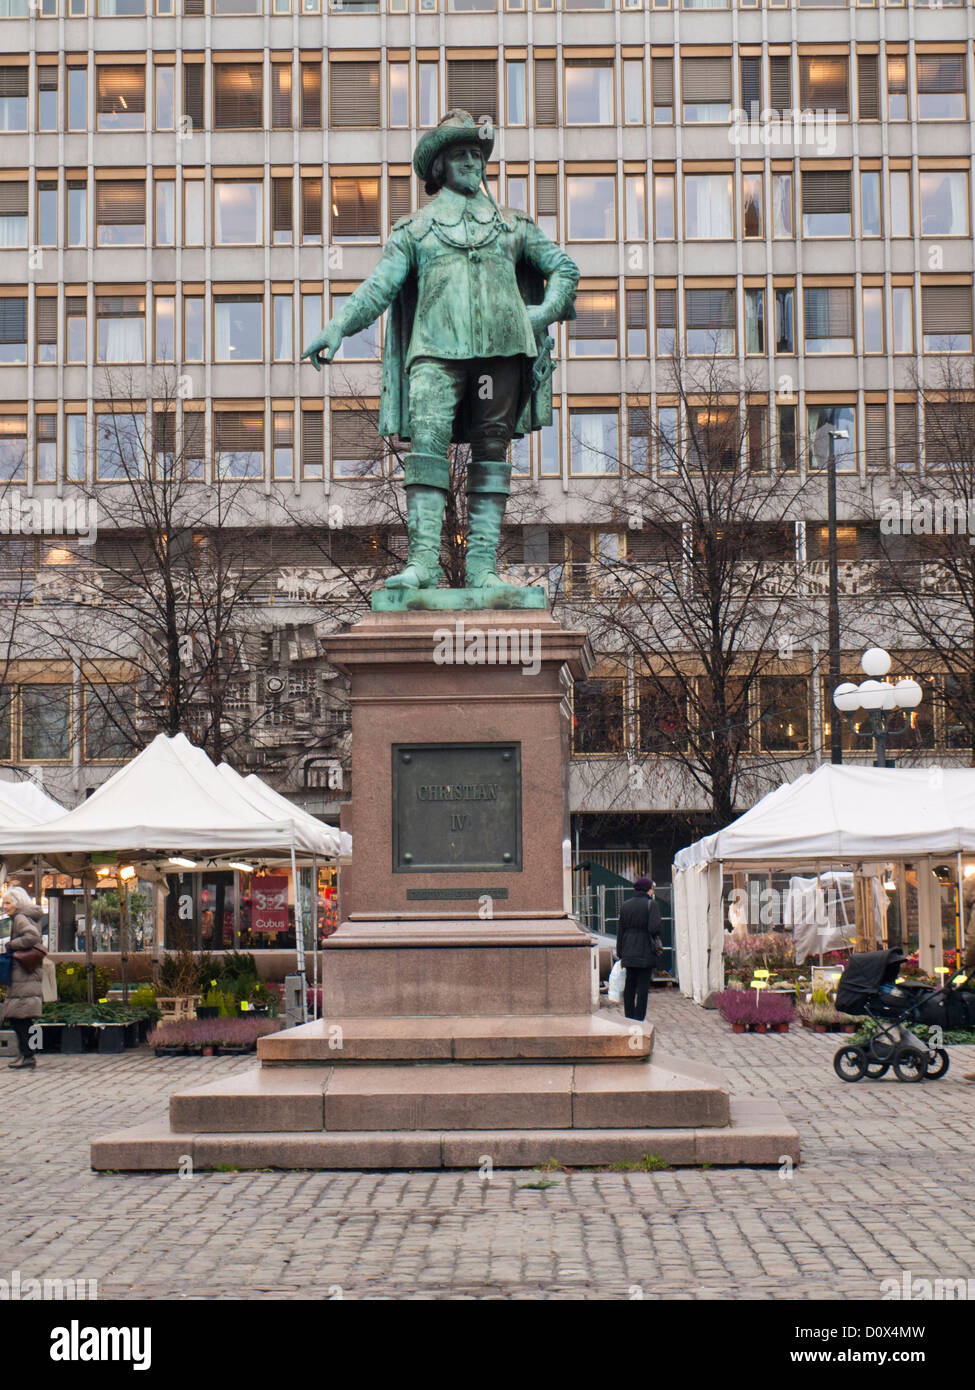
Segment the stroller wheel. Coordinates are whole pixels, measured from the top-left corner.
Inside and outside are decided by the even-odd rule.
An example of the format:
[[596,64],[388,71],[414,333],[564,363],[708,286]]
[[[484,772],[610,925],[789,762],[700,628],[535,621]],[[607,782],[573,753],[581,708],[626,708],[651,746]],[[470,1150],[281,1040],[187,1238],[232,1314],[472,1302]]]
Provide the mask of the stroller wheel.
[[898,1080],[902,1082],[918,1082],[923,1080],[928,1073],[928,1054],[906,1047],[898,1050],[893,1059],[893,1067]]
[[941,1079],[949,1070],[950,1059],[945,1049],[939,1048],[929,1054],[926,1076],[929,1080]]
[[890,1067],[889,1060],[880,1061],[874,1060],[868,1060],[868,1062],[865,1073],[868,1079],[873,1080],[879,1079],[886,1075]]
[[867,1055],[864,1048],[857,1046],[848,1046],[838,1050],[833,1059],[834,1070],[839,1078],[847,1082],[855,1082],[860,1080],[867,1071]]

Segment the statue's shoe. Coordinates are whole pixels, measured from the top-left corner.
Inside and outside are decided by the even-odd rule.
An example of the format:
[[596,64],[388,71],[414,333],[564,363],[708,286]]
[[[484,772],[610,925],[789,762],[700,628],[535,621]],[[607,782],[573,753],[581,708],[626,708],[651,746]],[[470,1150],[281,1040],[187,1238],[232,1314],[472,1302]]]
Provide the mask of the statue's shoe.
[[384,585],[388,589],[398,589],[413,588],[420,589],[437,588],[443,577],[443,570],[438,566],[429,567],[418,561],[412,561],[400,572],[387,578]]
[[465,587],[474,590],[488,590],[508,587],[505,581],[501,579],[497,573],[492,571],[469,573],[465,574]]

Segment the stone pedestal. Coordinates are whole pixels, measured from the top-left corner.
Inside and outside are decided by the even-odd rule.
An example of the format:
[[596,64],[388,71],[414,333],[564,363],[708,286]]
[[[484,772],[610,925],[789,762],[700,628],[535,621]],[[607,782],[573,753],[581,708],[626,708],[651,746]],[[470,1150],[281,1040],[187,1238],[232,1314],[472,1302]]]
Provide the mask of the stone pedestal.
[[93,1142],[94,1168],[171,1169],[188,1153],[196,1166],[355,1168],[471,1167],[490,1155],[497,1166],[638,1162],[651,1153],[670,1163],[779,1163],[783,1154],[798,1160],[798,1136],[773,1104],[731,1099],[719,1075],[654,1050],[652,1028],[599,1015],[595,942],[571,917],[568,780],[571,685],[589,671],[593,657],[584,633],[566,631],[538,610],[452,612],[376,611],[328,642],[328,657],[351,678],[353,804],[342,823],[353,834],[353,862],[341,875],[343,922],[323,946],[323,1019],[260,1040],[258,1068],[171,1097],[169,1125],[145,1126]]

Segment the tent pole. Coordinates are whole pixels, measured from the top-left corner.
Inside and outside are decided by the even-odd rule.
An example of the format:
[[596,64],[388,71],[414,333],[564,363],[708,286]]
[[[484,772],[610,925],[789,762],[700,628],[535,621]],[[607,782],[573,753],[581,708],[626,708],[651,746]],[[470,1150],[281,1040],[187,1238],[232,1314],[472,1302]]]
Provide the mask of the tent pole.
[[91,904],[91,888],[86,876],[83,881],[84,893],[86,970],[87,993],[88,1003],[94,1004],[94,973]]
[[292,881],[293,885],[296,940],[296,971],[301,979],[301,1017],[303,1023],[307,1021],[307,1000],[305,976],[303,917],[301,909],[301,894],[297,868],[294,842],[292,839],[291,851]]
[[129,902],[127,881],[119,879],[120,916],[119,921],[119,939],[123,1000],[123,1004],[127,1004],[129,995],[128,984],[128,916]]
[[313,953],[313,1002],[312,1017],[317,1020],[319,1016],[318,1003],[318,956],[319,934],[318,893],[318,861],[317,855],[312,858],[312,925],[313,941],[312,945]]
[[958,917],[956,935],[956,947],[958,954],[958,959],[956,963],[956,968],[960,968],[965,948],[964,910],[962,884],[963,886],[963,879],[962,855],[960,849],[957,853],[957,897]]

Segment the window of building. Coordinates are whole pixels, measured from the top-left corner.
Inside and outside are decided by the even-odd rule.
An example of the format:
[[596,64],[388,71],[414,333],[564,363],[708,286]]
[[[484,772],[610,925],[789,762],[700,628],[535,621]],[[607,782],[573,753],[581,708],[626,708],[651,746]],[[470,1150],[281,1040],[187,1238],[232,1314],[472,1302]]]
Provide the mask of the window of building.
[[623,117],[625,123],[640,125],[645,124],[645,106],[644,93],[645,89],[643,60],[639,59],[624,59],[622,64],[623,72]]
[[774,290],[775,302],[775,350],[777,354],[792,354],[795,350],[795,290],[790,287],[779,287]]
[[155,318],[154,336],[155,340],[155,360],[160,363],[171,363],[175,361],[175,298],[170,295],[157,295],[154,302]]
[[0,182],[0,248],[27,247],[28,225],[28,185],[26,181]]
[[121,481],[145,476],[146,470],[145,416],[129,412],[116,414],[107,413],[96,416],[96,476],[99,481]]
[[863,286],[863,352],[870,354],[879,354],[884,352],[884,312],[883,289],[879,286]]
[[242,480],[261,479],[264,475],[264,414],[262,410],[216,410],[214,414],[215,452],[216,474],[218,478]]
[[746,467],[753,472],[767,472],[769,468],[768,411],[766,404],[750,403],[746,406],[745,435]]
[[809,745],[809,679],[805,676],[766,676],[759,679],[760,720],[760,750],[767,752],[799,752],[807,750]]
[[21,756],[24,761],[67,761],[71,755],[71,722],[72,706],[70,685],[38,684],[19,686],[21,725]]
[[43,247],[55,247],[58,243],[58,183],[44,181],[37,184],[37,211],[36,244]]
[[201,481],[205,478],[207,453],[206,446],[206,415],[203,409],[188,410],[184,405],[182,438],[183,436],[182,460],[184,475],[188,481]]
[[552,240],[556,240],[558,236],[558,175],[553,173],[537,173],[536,178],[536,221],[541,230]]
[[853,326],[853,290],[849,287],[807,287],[804,291],[804,313],[805,351],[809,354],[843,354],[852,353],[854,349]]
[[613,175],[568,175],[566,179],[568,210],[568,237],[569,241],[582,240],[614,240],[616,236],[616,184]]
[[321,292],[308,292],[302,294],[301,299],[302,331],[301,336],[302,343],[307,343],[320,333],[323,325],[323,298]]
[[892,286],[891,293],[893,336],[893,352],[898,353],[914,353],[914,328],[913,287],[909,286]]
[[785,473],[796,472],[798,464],[797,455],[796,405],[777,405],[776,410],[776,453],[778,470]]
[[175,200],[176,186],[174,180],[157,180],[154,185],[155,199],[155,245],[160,246],[171,246],[175,244]]
[[624,747],[625,682],[622,677],[598,677],[575,682],[573,694],[573,753],[578,754],[622,753]]
[[378,61],[334,61],[329,64],[329,123],[332,128],[378,128],[380,123],[380,66]]
[[405,62],[389,62],[388,69],[389,93],[388,98],[388,124],[392,127],[408,127],[410,123],[409,84],[409,64]]
[[[26,482],[27,474],[27,417],[23,414],[0,414],[0,482]],[[0,331],[3,325],[3,307],[4,301],[0,301]]]
[[807,409],[807,435],[809,443],[809,468],[814,469],[826,469],[832,448],[837,472],[857,472],[855,406],[809,405]]
[[895,238],[912,236],[912,217],[911,213],[912,195],[910,171],[905,170],[891,170],[889,175],[890,189],[890,235]]
[[0,297],[0,364],[25,364],[27,360],[27,296]]
[[68,247],[83,246],[87,244],[87,184],[82,181],[69,181],[67,185],[67,223],[66,228]]
[[579,290],[576,296],[575,305],[576,317],[568,324],[569,354],[573,357],[603,356],[614,357],[618,355],[618,312],[616,290]]
[[972,289],[970,284],[922,285],[921,300],[923,351],[931,353],[972,352]]
[[217,295],[214,299],[214,360],[220,362],[263,361],[263,296],[259,294],[242,295]]
[[213,70],[214,129],[221,130],[263,129],[263,63],[214,62]]
[[382,469],[382,446],[377,433],[375,419],[368,411],[356,409],[344,410],[333,408],[331,416],[331,437],[332,475],[337,478],[358,479],[381,477]]
[[215,245],[258,245],[263,243],[263,186],[261,182],[238,180],[216,180],[214,184],[214,213]]
[[140,17],[146,14],[146,0],[98,0],[97,8],[99,17]]
[[[506,83],[506,108],[508,125],[525,125],[527,118],[526,64],[524,60],[508,60],[505,65]],[[421,119],[421,125],[425,124]]]
[[637,684],[639,718],[638,729],[638,746],[640,752],[661,754],[682,752],[687,748],[689,736],[687,689],[679,678],[663,676],[638,676]]
[[773,238],[792,238],[794,234],[793,201],[793,176],[788,173],[772,173],[772,204]]
[[662,475],[673,475],[679,472],[682,461],[681,456],[680,413],[677,406],[659,406],[657,413],[657,462],[658,472]]
[[858,96],[857,108],[859,120],[880,120],[879,64],[878,53],[857,53],[857,74]]
[[900,471],[914,471],[917,467],[918,458],[917,423],[917,407],[914,401],[897,401],[895,405],[894,423],[895,429],[895,466]]
[[141,181],[100,180],[96,184],[97,245],[102,246],[145,245],[146,229],[146,194],[145,183]]
[[335,243],[377,240],[381,235],[380,212],[379,179],[373,177],[331,178],[331,240]]
[[653,124],[672,124],[674,115],[674,60],[669,57],[653,57],[651,61],[651,87],[653,106]]
[[863,170],[860,175],[860,198],[861,232],[864,237],[879,237],[882,233],[880,182],[881,175],[879,170]]
[[302,477],[308,480],[321,481],[325,476],[324,432],[324,411],[320,405],[314,408],[302,410],[301,423]]
[[96,358],[99,363],[145,362],[145,298],[133,296],[109,296],[96,298]]
[[184,362],[203,362],[205,357],[205,308],[203,296],[184,296],[183,303],[184,338]]
[[699,57],[682,59],[681,68],[684,123],[717,122],[729,121],[731,109],[732,75],[730,57]]
[[38,130],[52,132],[59,130],[58,95],[58,67],[54,65],[38,66]]
[[113,64],[99,64],[96,68],[96,93],[97,129],[101,131],[110,130],[143,130],[145,126],[146,96],[146,75],[144,66],[125,66]]
[[183,116],[191,130],[203,130],[205,126],[205,76],[206,66],[203,61],[187,61],[184,54],[183,71]]
[[[333,360],[378,360],[380,356],[380,330],[379,319],[356,334],[346,336]],[[345,293],[332,293],[332,318],[348,302],[350,295]]]
[[183,188],[184,194],[183,246],[199,246],[205,243],[205,185],[203,179],[184,179]]
[[648,406],[636,406],[630,405],[627,412],[627,439],[629,468],[631,472],[645,476],[649,474],[650,468],[650,414]]
[[120,761],[129,757],[135,750],[137,744],[134,721],[136,700],[135,687],[129,684],[115,683],[98,683],[84,690],[84,735],[83,756],[86,761]]
[[801,176],[803,235],[807,237],[850,237],[852,233],[851,204],[851,175],[849,170],[821,170],[803,169]]
[[966,474],[971,460],[971,444],[975,430],[975,408],[969,403],[960,401],[944,402],[928,400],[924,402],[925,462],[927,469],[943,469],[960,468]]
[[714,239],[731,240],[734,236],[733,201],[733,180],[730,174],[685,174],[684,182],[685,235],[687,239]]
[[557,124],[557,67],[555,59],[537,58],[534,64],[534,101],[535,125],[552,126]]
[[458,107],[471,113],[476,120],[488,115],[494,123],[498,121],[497,59],[450,59],[447,63],[447,109]]
[[29,69],[26,64],[15,65],[8,63],[0,67],[0,133],[9,132],[26,132],[28,128],[27,121]]
[[507,206],[528,213],[528,176],[508,174],[507,181],[506,200]]
[[735,294],[733,289],[690,288],[685,290],[685,305],[687,354],[694,356],[716,356],[735,355]]
[[292,479],[294,475],[294,416],[292,411],[274,411],[272,417],[272,481],[279,481]]
[[84,363],[87,359],[86,322],[87,302],[84,296],[67,296],[65,303],[66,327],[66,351],[68,363]]
[[158,63],[155,67],[155,126],[157,130],[172,130],[175,126],[175,67]]
[[35,302],[35,320],[36,360],[38,364],[53,364],[57,362],[58,324],[58,303],[57,294],[45,295],[38,293]]
[[618,414],[616,410],[573,408],[569,414],[570,438],[570,476],[602,476],[619,474]]
[[769,55],[769,85],[771,110],[783,117],[792,110],[792,75],[791,56],[786,55]]
[[745,352],[750,355],[760,355],[766,352],[765,316],[765,292],[763,288],[746,288],[744,292],[745,324]]
[[611,125],[614,121],[614,78],[612,61],[599,59],[567,59],[565,65],[566,124]]
[[764,234],[764,207],[763,176],[761,172],[750,172],[742,174],[742,199],[743,235],[747,238],[762,238]]
[[881,402],[870,402],[865,405],[865,460],[867,472],[886,472],[888,468],[887,417],[886,404]]
[[271,103],[272,129],[291,129],[293,124],[292,77],[292,65],[288,62],[271,62]]
[[654,234],[656,240],[673,240],[675,236],[675,176],[671,174],[654,174],[654,213],[655,219]]
[[321,244],[323,239],[323,179],[317,176],[303,176],[300,181],[301,205],[301,232],[302,244]]
[[273,177],[271,183],[272,205],[272,240],[275,245],[291,244],[293,237],[293,178],[289,177]]
[[921,236],[967,236],[969,232],[969,178],[966,170],[942,171],[922,170],[919,174],[921,229]]
[[638,288],[628,288],[625,292],[627,347],[627,355],[631,357],[646,357],[648,352],[648,293],[646,289]]
[[849,63],[847,55],[824,55],[800,56],[800,98],[802,111],[835,112],[838,117],[848,117],[850,113],[849,92]]
[[273,294],[272,299],[272,334],[273,340],[272,355],[273,361],[293,361],[293,298],[292,294]]
[[57,414],[37,412],[35,416],[35,479],[39,482],[57,482]]
[[66,416],[66,477],[68,481],[84,481],[86,477],[87,465],[87,420],[84,413],[71,413]]
[[68,130],[73,131],[86,131],[88,122],[87,113],[87,100],[88,70],[86,66],[71,66],[68,70]]
[[646,179],[644,175],[629,174],[624,176],[625,212],[625,235],[627,240],[645,241],[647,237],[646,214]]
[[739,75],[740,83],[739,104],[748,120],[758,120],[762,105],[761,60],[759,56],[747,55],[739,59]]
[[908,98],[907,55],[892,55],[887,57],[887,114],[890,121],[908,120]]
[[967,113],[967,103],[965,69],[966,57],[963,53],[941,55],[917,54],[917,116],[919,120],[965,120]]
[[152,450],[154,477],[162,479],[172,479],[175,475],[176,419],[174,410],[158,410],[153,412],[152,425]]
[[[434,127],[439,121],[439,65],[435,62],[418,62],[417,67],[418,93],[418,123],[421,128]],[[515,84],[515,92],[508,95],[517,97],[517,75],[512,78]],[[517,123],[509,115],[509,124]]]
[[656,355],[672,357],[676,349],[676,290],[672,288],[656,288],[655,296]]

